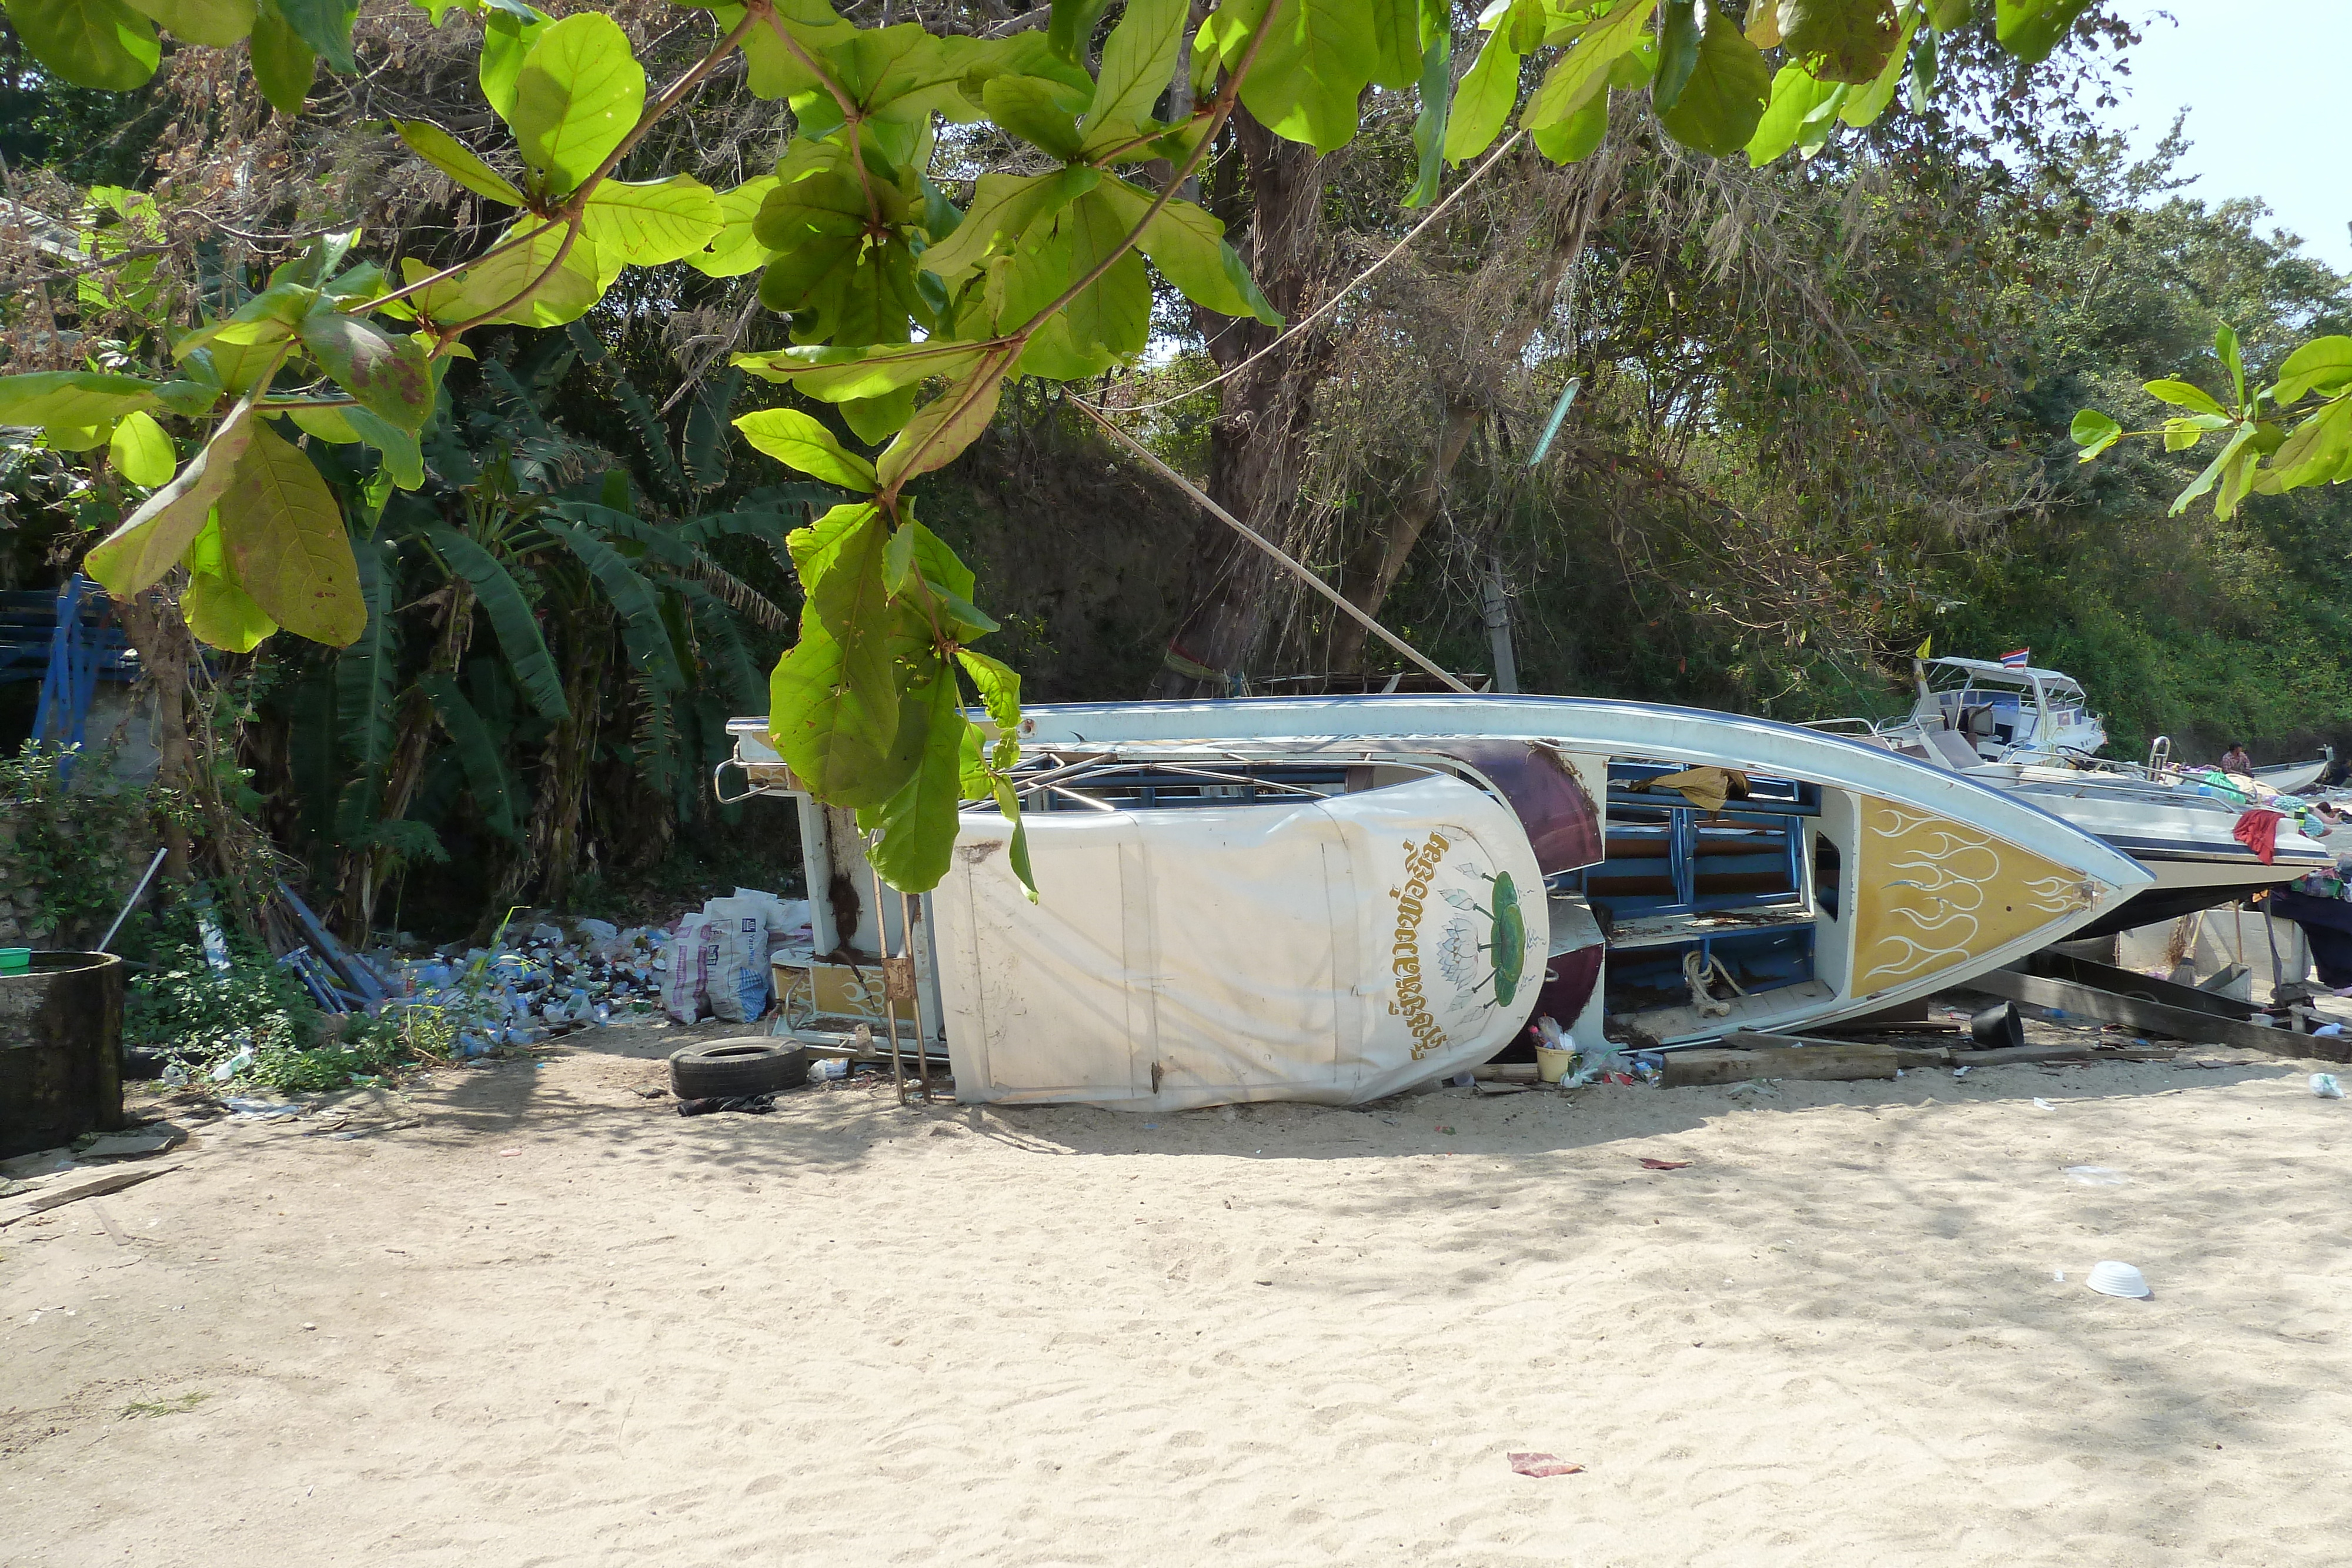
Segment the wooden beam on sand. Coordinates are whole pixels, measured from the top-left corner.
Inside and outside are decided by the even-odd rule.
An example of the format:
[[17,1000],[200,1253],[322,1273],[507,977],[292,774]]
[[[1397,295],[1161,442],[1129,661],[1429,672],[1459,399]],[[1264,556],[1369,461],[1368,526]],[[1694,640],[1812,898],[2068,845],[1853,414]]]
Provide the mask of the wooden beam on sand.
[[0,1207],[0,1228],[43,1211],[82,1199],[121,1190],[180,1168],[174,1165],[138,1168],[118,1169],[58,1184]]
[[2296,1034],[2288,1029],[2270,1027],[2117,993],[2077,983],[1998,968],[1971,977],[1968,987],[2022,1003],[2051,1008],[2194,1043],[2218,1043],[2278,1056],[2311,1058],[2340,1062],[2352,1059],[2352,1037],[2316,1037]]
[[1753,1049],[1700,1049],[1664,1052],[1663,1087],[1732,1084],[1758,1078],[1816,1081],[1893,1080],[1902,1067],[1895,1049],[1885,1045],[1846,1042]]

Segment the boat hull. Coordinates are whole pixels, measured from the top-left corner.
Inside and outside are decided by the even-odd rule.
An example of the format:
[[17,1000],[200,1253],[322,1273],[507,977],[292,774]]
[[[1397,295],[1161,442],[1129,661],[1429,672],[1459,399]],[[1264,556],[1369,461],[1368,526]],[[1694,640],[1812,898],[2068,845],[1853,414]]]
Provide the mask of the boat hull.
[[[1459,742],[1512,740],[1551,748],[1573,763],[1615,821],[1662,819],[1660,844],[1680,834],[1781,835],[1799,883],[1793,895],[1759,910],[1706,909],[1704,896],[1655,919],[1618,920],[1610,933],[1611,988],[1645,962],[1654,974],[1649,1005],[1611,1005],[1609,1032],[1633,1044],[1680,1044],[1717,1038],[1733,1028],[1790,1029],[1866,1014],[1916,999],[2072,935],[2150,885],[2154,878],[2129,857],[2021,798],[1873,746],[1761,719],[1659,706],[1570,698],[1416,696],[1043,706],[1024,711],[1023,746],[1061,754],[1104,747],[1129,758],[1204,751],[1238,759],[1352,761],[1466,753]],[[1788,780],[1819,794],[1781,819],[1752,799],[1694,808],[1674,794],[1623,794],[1625,769],[1722,769]],[[1710,980],[1714,957],[1778,942],[1809,955],[1799,977],[1761,989]],[[1689,987],[1685,1005],[1671,997],[1678,983]]]

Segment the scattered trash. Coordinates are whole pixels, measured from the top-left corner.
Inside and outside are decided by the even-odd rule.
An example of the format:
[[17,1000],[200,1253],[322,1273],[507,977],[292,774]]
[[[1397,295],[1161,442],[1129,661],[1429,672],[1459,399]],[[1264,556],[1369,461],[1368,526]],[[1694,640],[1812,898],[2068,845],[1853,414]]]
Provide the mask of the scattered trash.
[[838,1082],[845,1080],[849,1075],[850,1062],[843,1058],[812,1061],[807,1076],[811,1082]]
[[1667,1171],[1689,1168],[1696,1163],[1689,1161],[1672,1161],[1643,1156],[1639,1162],[1643,1168],[1654,1171]]
[[151,1127],[99,1136],[77,1150],[79,1159],[93,1160],[151,1155],[163,1152],[184,1141],[186,1135],[184,1131],[168,1124],[158,1124]]
[[2053,1269],[2053,1278],[2055,1282],[2065,1282],[2065,1273],[2063,1269]]
[[2331,1022],[2311,1030],[2314,1037],[2341,1037],[2345,1032],[2345,1026],[2340,1022]]
[[2114,1260],[2102,1260],[2092,1269],[2086,1281],[2092,1290],[2110,1296],[2136,1299],[2147,1298],[2153,1294],[2141,1270],[2130,1264]]
[[1435,1130],[1440,1133],[1450,1135],[1455,1134],[1456,1129],[1453,1126],[1440,1124],[1435,1125]]
[[2032,1102],[2033,1106],[2037,1109],[2043,1111],[2054,1111],[2055,1107],[2048,1101],[2040,1097],[2035,1097]]
[[2130,1178],[2122,1173],[2108,1167],[2085,1165],[2065,1167],[2063,1172],[2078,1184],[2089,1186],[2110,1186],[2127,1185]]
[[2321,1072],[2312,1074],[2309,1079],[2309,1090],[2315,1096],[2326,1099],[2341,1099],[2345,1097],[2344,1091],[2336,1076],[2331,1073]]
[[1586,1468],[1580,1464],[1564,1461],[1549,1453],[1514,1452],[1507,1456],[1511,1469],[1519,1475],[1539,1479],[1580,1473]]
[[1952,1071],[1952,1075],[1956,1080],[1967,1077],[1974,1069],[1970,1066],[1964,1065],[1956,1067]]
[[719,1097],[716,1096],[681,1099],[677,1107],[678,1115],[690,1117],[725,1112],[763,1115],[773,1111],[775,1100],[773,1092],[756,1094]]
[[211,1080],[217,1083],[226,1083],[251,1066],[255,1059],[253,1051],[248,1048],[238,1051],[215,1067],[210,1073]]

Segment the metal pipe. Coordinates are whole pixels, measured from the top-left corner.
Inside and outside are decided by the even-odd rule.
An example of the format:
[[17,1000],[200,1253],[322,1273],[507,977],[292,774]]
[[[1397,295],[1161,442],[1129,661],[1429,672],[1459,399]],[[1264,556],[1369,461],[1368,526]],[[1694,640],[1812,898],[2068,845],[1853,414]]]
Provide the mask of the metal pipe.
[[108,951],[109,946],[131,911],[137,905],[168,852],[167,846],[158,849],[124,905],[95,949],[102,953]]

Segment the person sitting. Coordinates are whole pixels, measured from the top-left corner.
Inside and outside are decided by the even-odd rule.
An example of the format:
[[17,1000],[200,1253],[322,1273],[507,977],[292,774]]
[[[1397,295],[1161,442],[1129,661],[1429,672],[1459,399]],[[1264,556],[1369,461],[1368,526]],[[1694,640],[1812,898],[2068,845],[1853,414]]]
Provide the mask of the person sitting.
[[2254,766],[2243,742],[2236,740],[2220,760],[2220,766],[2226,771],[2233,774],[2251,775]]

